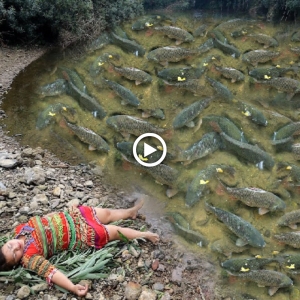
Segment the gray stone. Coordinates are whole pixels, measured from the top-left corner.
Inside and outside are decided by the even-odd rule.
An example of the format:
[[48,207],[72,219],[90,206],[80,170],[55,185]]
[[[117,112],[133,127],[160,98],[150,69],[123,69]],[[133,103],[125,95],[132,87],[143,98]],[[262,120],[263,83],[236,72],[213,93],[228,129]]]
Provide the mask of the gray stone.
[[85,195],[85,193],[83,192],[76,192],[75,194],[75,198],[82,199]]
[[54,296],[46,294],[43,296],[43,300],[58,300],[58,298]]
[[181,283],[182,279],[182,269],[178,267],[174,269],[173,268],[172,274],[172,278],[171,280],[176,283]]
[[24,175],[24,179],[27,184],[31,184],[42,185],[45,183],[45,174],[44,170],[40,167],[38,166],[36,166],[32,168],[26,168],[25,171]]
[[48,197],[44,194],[38,194],[32,198],[32,202],[35,202],[40,203],[44,205],[48,204]]
[[5,185],[0,181],[0,194],[2,191],[6,191],[6,189],[7,189]]
[[139,296],[141,293],[142,289],[140,284],[133,282],[129,282],[126,286],[124,296],[125,294],[125,299],[132,300],[137,300]]
[[15,167],[18,163],[18,161],[14,159],[0,159],[0,167],[7,168],[11,168]]
[[138,251],[131,245],[129,249],[129,252],[136,258],[138,258],[140,256],[140,252]]
[[53,191],[52,192],[53,195],[59,197],[61,193],[61,188],[59,187],[55,187]]
[[26,206],[22,207],[21,207],[19,211],[20,214],[22,215],[26,215],[30,214],[30,208]]
[[145,288],[143,288],[143,290],[139,298],[137,299],[140,300],[156,300],[157,298],[157,294],[153,291],[149,289]]
[[42,284],[38,284],[31,287],[32,290],[36,292],[38,292],[43,291],[48,289],[48,284],[46,283],[40,283]]
[[21,155],[22,157],[26,157],[33,158],[34,157],[33,153],[33,149],[31,148],[26,148],[22,151]]
[[67,204],[68,207],[77,206],[80,204],[80,200],[75,198],[75,199],[70,200]]
[[30,209],[33,210],[37,210],[39,207],[39,205],[37,201],[32,201],[30,204]]
[[17,195],[17,194],[13,192],[9,192],[8,197],[10,199],[12,199],[16,197]]
[[17,298],[22,299],[23,299],[29,296],[30,294],[30,288],[27,286],[26,285],[22,286],[18,291],[17,294]]
[[28,219],[27,216],[23,215],[19,216],[18,219],[19,223],[26,223]]
[[89,199],[87,202],[88,206],[89,206],[93,207],[98,206],[99,202],[100,202],[99,199],[95,198],[91,198],[93,199]]
[[158,282],[156,283],[154,283],[153,287],[152,285],[152,289],[159,291],[163,291],[164,289],[164,285]]
[[160,263],[157,269],[157,271],[159,271],[164,272],[165,270],[165,266],[161,264]]
[[5,300],[14,300],[15,299],[15,295],[10,295],[6,297]]
[[165,292],[161,298],[160,300],[170,300],[171,298],[170,294],[167,292]]
[[88,182],[87,180],[84,184],[85,187],[93,187],[94,185],[92,181],[90,179]]

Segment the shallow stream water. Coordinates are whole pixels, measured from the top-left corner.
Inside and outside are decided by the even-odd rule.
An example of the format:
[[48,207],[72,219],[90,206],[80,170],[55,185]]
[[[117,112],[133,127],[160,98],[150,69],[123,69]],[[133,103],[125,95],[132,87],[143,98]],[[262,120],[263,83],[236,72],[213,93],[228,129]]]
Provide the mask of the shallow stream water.
[[[185,207],[185,193],[180,192],[170,199],[166,196],[166,186],[157,184],[151,176],[133,166],[126,164],[114,145],[124,140],[122,136],[107,126],[105,121],[94,118],[92,114],[82,109],[76,101],[66,94],[54,97],[41,98],[34,92],[37,88],[61,78],[57,68],[63,66],[76,70],[90,94],[100,101],[108,115],[124,114],[141,117],[141,108],[160,108],[164,110],[166,120],[148,119],[152,124],[171,129],[174,117],[185,107],[205,97],[195,96],[190,92],[163,85],[156,75],[157,71],[162,70],[163,66],[126,52],[113,44],[109,44],[103,48],[75,59],[72,55],[77,50],[50,53],[37,60],[24,70],[16,79],[3,104],[3,108],[8,116],[5,122],[10,135],[17,135],[21,144],[48,149],[61,159],[73,164],[94,161],[102,167],[107,181],[121,187],[136,191],[141,189],[158,200],[159,208],[147,203],[148,213],[161,213],[163,207],[166,212],[180,212],[190,224],[190,228],[200,232],[212,242],[222,239],[237,239],[234,235],[213,216],[206,213],[204,206],[205,199],[218,207],[234,213],[253,224],[263,236],[267,244],[263,249],[250,248],[241,254],[233,254],[233,257],[253,257],[257,255],[264,257],[272,257],[275,250],[281,254],[298,252],[291,247],[279,245],[271,236],[278,232],[289,232],[290,228],[278,228],[275,221],[284,213],[269,213],[262,216],[258,214],[258,209],[249,207],[238,201],[232,200],[227,196],[216,193],[219,183],[215,178],[208,185],[209,193],[192,208]],[[297,109],[300,105],[300,98],[296,94],[292,100],[279,103],[273,100],[278,93],[277,90],[253,83],[247,74],[253,67],[239,59],[224,54],[219,50],[214,48],[200,56],[195,56],[177,63],[170,63],[168,67],[197,65],[204,58],[210,55],[221,55],[221,65],[238,69],[246,75],[246,80],[234,83],[222,76],[210,65],[206,75],[224,84],[233,93],[236,100],[241,100],[258,108],[264,114],[269,124],[265,127],[256,125],[233,104],[216,99],[201,113],[200,117],[212,114],[228,117],[242,130],[250,143],[256,144],[271,155],[276,163],[282,161],[298,164],[293,155],[287,151],[277,152],[270,142],[275,130],[292,121],[299,121]],[[182,173],[182,179],[189,183],[199,171],[211,164],[225,164],[234,167],[236,171],[234,182],[239,187],[255,187],[271,191],[282,197],[287,206],[285,213],[299,208],[299,188],[286,188],[278,183],[275,165],[272,171],[260,170],[253,164],[248,163],[225,151],[218,151],[210,155],[185,166],[179,162],[166,163]],[[142,104],[138,108],[121,105],[121,99],[108,88],[101,86],[100,75],[95,79],[90,77],[89,70],[91,65],[101,53],[116,53],[122,58],[116,64],[125,67],[134,67],[148,72],[153,78],[153,83],[137,85],[112,71],[109,67],[104,74],[107,79],[118,82],[136,94]],[[53,103],[63,103],[75,108],[77,125],[89,128],[106,139],[111,149],[108,154],[100,151],[88,151],[88,145],[83,143],[67,129],[63,127],[59,119],[42,130],[36,129],[36,123],[39,113]],[[259,21],[259,26],[252,27],[253,32],[264,33],[277,38],[279,46],[267,50],[280,51],[281,55],[277,58],[259,66],[297,66],[299,57],[289,51],[290,45],[298,46],[296,42],[291,42],[291,34],[298,29],[297,24],[282,22],[276,25]],[[246,294],[252,295],[254,299],[270,299],[267,288],[260,288],[254,283],[232,279],[219,266],[219,262],[224,261],[227,257],[211,250],[210,246],[203,248],[186,242],[182,237],[177,237],[184,245],[197,253],[206,254],[209,260],[215,262],[224,286],[229,286],[236,294],[238,299],[250,299],[239,295]],[[235,18],[234,15],[223,17],[203,12],[200,19],[199,14],[189,12],[176,15],[176,26],[192,32],[202,24],[207,24],[210,31],[217,25],[227,20]],[[149,30],[131,31],[132,21],[120,25],[130,38],[135,39],[146,49],[146,53],[154,48],[174,45],[176,41],[156,32],[151,35]],[[193,128],[186,127],[174,131],[172,139],[167,141],[168,151],[172,153],[177,145],[185,149],[201,139],[208,130],[202,126],[196,133]],[[263,46],[250,39],[232,38],[229,31],[226,35],[229,42],[233,44],[243,53],[248,50],[263,49]],[[299,299],[300,280],[294,277],[294,287],[280,290],[271,298],[278,299]],[[183,43],[180,47],[193,48],[204,43],[209,37],[196,37],[193,43]],[[273,264],[267,268],[280,271],[278,264]],[[297,78],[297,74],[289,73],[287,77]],[[222,175],[224,181],[229,179]],[[204,76],[199,79],[204,82]],[[136,140],[133,135],[130,140]]]

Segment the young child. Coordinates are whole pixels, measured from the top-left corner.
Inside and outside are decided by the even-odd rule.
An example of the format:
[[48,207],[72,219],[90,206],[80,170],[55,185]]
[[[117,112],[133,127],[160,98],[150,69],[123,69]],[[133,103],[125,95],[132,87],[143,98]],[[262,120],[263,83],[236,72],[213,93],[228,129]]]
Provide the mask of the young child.
[[142,200],[131,209],[122,209],[114,210],[98,208],[94,208],[85,206],[71,207],[67,212],[53,213],[46,215],[42,217],[36,216],[29,219],[28,223],[16,226],[14,239],[10,240],[4,244],[0,250],[0,271],[4,271],[9,270],[20,263],[23,267],[31,270],[46,278],[49,285],[55,284],[74,293],[79,296],[85,296],[88,290],[88,286],[75,285],[61,272],[46,259],[49,258],[57,252],[65,250],[70,250],[85,249],[89,247],[93,247],[97,249],[101,248],[110,241],[117,240],[121,240],[118,230],[129,239],[142,238],[146,238],[156,245],[159,241],[159,236],[151,232],[142,232],[113,225],[104,225],[118,220],[131,218],[135,219],[138,211],[143,205],[144,201]]

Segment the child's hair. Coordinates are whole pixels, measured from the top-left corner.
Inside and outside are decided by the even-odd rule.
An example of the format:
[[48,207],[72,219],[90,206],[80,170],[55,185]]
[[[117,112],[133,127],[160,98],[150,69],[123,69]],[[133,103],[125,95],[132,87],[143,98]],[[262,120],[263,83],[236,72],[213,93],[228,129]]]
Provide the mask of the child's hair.
[[12,265],[8,263],[7,262],[5,257],[2,251],[2,246],[0,249],[0,271],[8,271],[12,269],[13,269],[13,265]]

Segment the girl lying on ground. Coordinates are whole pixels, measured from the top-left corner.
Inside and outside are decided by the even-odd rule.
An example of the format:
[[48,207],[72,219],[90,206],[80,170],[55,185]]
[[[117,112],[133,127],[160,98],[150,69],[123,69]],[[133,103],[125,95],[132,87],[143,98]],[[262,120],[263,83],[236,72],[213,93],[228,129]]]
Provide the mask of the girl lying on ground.
[[29,219],[28,223],[16,226],[14,239],[10,240],[4,244],[0,250],[0,271],[6,271],[11,269],[20,263],[23,267],[36,272],[41,276],[45,277],[50,285],[55,284],[74,293],[79,296],[85,296],[88,290],[88,286],[75,285],[61,272],[46,259],[49,258],[58,251],[84,249],[91,247],[99,249],[110,241],[122,239],[117,231],[119,231],[129,239],[141,238],[145,238],[157,245],[160,236],[151,232],[142,232],[113,225],[104,225],[118,220],[131,218],[135,219],[138,211],[143,205],[143,200],[130,209],[122,209],[114,210],[98,208],[94,208],[85,206],[71,207],[67,212],[53,213],[41,217],[37,216]]

